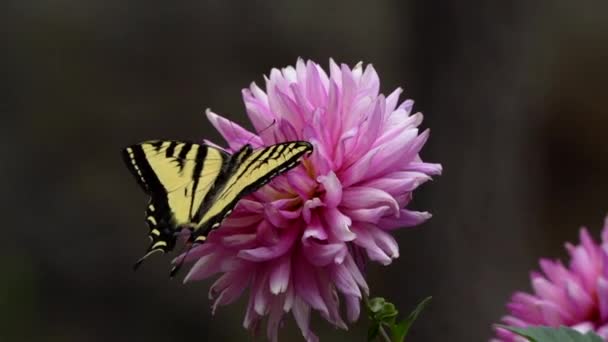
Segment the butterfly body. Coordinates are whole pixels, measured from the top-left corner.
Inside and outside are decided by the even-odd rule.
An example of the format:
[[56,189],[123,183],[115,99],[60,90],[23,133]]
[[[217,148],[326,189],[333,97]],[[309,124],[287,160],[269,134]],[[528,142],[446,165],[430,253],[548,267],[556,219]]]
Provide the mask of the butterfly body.
[[155,140],[145,142],[128,147],[123,150],[123,160],[142,188],[151,198],[146,210],[146,221],[150,229],[149,234],[151,243],[145,255],[136,263],[135,268],[146,258],[153,253],[170,251],[175,247],[177,238],[183,229],[188,229],[190,233],[187,244],[203,243],[211,230],[219,227],[223,219],[232,211],[239,199],[253,192],[277,176],[298,165],[300,159],[306,154],[312,152],[312,147],[308,142],[300,141],[287,142],[257,149],[253,149],[250,145],[246,145],[232,155],[213,146],[188,142]]

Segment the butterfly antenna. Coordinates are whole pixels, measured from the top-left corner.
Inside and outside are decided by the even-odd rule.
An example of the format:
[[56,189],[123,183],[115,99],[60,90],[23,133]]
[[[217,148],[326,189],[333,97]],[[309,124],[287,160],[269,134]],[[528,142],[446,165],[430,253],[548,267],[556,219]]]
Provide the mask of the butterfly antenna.
[[193,246],[193,243],[189,242],[188,241],[186,251],[184,255],[176,265],[174,266],[173,267],[170,272],[170,278],[174,278],[181,268],[184,262],[187,257]]
[[[258,131],[256,129],[257,136],[260,136],[260,138],[262,133],[263,133],[271,127],[275,125],[277,120],[276,119],[272,119],[272,121],[269,125]],[[254,136],[250,138],[249,139],[245,145],[249,144],[251,141],[255,136]],[[276,134],[275,136],[275,141],[276,139]]]

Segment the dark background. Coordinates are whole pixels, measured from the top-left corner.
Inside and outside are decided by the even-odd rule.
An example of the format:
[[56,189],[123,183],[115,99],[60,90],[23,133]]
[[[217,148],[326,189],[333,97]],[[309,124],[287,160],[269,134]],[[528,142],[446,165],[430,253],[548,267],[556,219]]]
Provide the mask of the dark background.
[[[564,258],[563,241],[577,241],[578,226],[588,224],[596,238],[608,208],[608,146],[605,134],[608,127],[608,2],[602,1],[346,1],[206,1],[184,2],[152,1],[10,1],[0,4],[1,120],[2,244],[0,251],[0,341],[119,341],[250,340],[241,326],[244,310],[243,300],[211,316],[207,292],[210,281],[184,285],[178,280],[167,280],[168,258],[154,258],[135,274],[130,267],[148,245],[143,214],[146,199],[123,165],[118,151],[124,146],[149,138],[209,139],[221,142],[202,114],[207,106],[242,123],[247,123],[239,91],[253,81],[260,83],[271,68],[294,64],[297,57],[311,58],[326,67],[330,58],[353,65],[360,60],[373,63],[382,79],[382,91],[387,93],[400,85],[426,116],[424,126],[432,129],[431,139],[421,154],[425,160],[443,163],[445,174],[418,190],[414,207],[434,212],[434,218],[421,227],[397,232],[402,257],[389,267],[371,266],[369,279],[373,294],[391,298],[403,312],[408,311],[424,296],[433,295],[434,301],[415,324],[411,341],[485,341],[492,335],[491,324],[505,313],[504,305],[514,289],[529,289],[528,274],[541,256]],[[365,340],[365,318],[344,333],[315,318],[313,325],[323,340]],[[302,340],[290,316],[280,334],[282,340]]]

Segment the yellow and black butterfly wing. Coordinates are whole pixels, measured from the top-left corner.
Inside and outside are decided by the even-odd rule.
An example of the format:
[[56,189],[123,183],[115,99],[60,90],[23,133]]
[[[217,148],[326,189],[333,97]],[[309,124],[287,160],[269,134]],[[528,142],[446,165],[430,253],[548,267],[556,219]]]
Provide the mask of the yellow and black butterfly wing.
[[301,157],[312,152],[312,144],[302,141],[292,141],[254,150],[248,144],[231,157],[230,165],[226,174],[222,176],[224,181],[215,189],[210,200],[202,206],[198,216],[199,220],[191,237],[192,242],[203,242],[210,230],[219,226],[224,218],[229,214],[240,198],[253,192],[277,176],[298,165]]
[[152,242],[146,254],[136,265],[152,253],[172,250],[175,245],[176,235],[182,228],[192,226],[192,219],[199,210],[205,199],[212,190],[217,179],[222,173],[229,160],[229,155],[221,150],[209,146],[187,142],[171,141],[150,141],[124,148],[123,154],[127,166],[140,185],[151,197],[146,213],[146,220],[150,229],[149,236]]

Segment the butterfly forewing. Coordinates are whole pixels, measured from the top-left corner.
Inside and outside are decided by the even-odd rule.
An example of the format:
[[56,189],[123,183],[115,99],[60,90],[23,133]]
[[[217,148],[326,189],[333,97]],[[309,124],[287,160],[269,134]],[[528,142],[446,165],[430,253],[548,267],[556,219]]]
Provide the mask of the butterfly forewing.
[[233,155],[233,160],[238,160],[238,163],[231,167],[231,172],[226,177],[225,183],[217,189],[208,205],[202,205],[203,212],[194,234],[194,241],[204,241],[209,230],[218,226],[226,214],[230,212],[240,198],[256,190],[280,174],[296,166],[303,155],[312,152],[312,147],[308,142],[294,141],[274,145],[252,151],[250,147],[246,146]]

